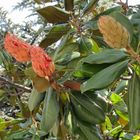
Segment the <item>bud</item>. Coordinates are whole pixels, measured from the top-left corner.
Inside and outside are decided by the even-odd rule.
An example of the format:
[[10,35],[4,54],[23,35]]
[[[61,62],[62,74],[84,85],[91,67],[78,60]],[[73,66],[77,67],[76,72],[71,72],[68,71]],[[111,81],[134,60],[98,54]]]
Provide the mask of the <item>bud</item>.
[[22,40],[19,39],[14,35],[7,33],[7,34],[4,41],[4,47],[8,53],[12,55],[17,61],[21,62],[25,62],[30,61],[31,57],[30,59],[30,48],[32,47],[31,45],[27,43]]
[[129,34],[125,27],[123,26],[113,18],[110,16],[102,16],[99,18],[98,25],[100,31],[103,35],[104,40],[110,47],[119,49],[122,48],[126,48],[128,46],[129,42]]
[[42,48],[38,47],[32,47],[32,49],[30,50],[32,65],[33,69],[38,76],[43,77],[47,77],[45,78],[51,77],[54,72],[55,68],[54,64],[52,60],[45,52]]

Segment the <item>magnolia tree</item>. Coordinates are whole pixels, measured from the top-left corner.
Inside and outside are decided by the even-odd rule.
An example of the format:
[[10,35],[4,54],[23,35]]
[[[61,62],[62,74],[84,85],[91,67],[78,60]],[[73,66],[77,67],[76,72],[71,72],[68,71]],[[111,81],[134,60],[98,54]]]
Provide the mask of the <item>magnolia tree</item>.
[[[35,44],[33,45],[26,42],[22,39],[9,32],[5,35],[3,53],[1,53],[1,64],[4,69],[3,76],[1,80],[5,81],[6,85],[1,87],[1,97],[5,96],[9,97],[10,103],[21,110],[15,113],[13,118],[8,120],[1,118],[0,134],[1,139],[8,140],[21,139],[44,140],[50,139],[75,140],[111,140],[116,139],[125,140],[136,140],[140,139],[139,135],[140,125],[140,49],[139,40],[140,42],[140,13],[138,7],[130,7],[126,4],[121,2],[113,6],[103,6],[99,0],[81,0],[68,0],[60,1],[55,5],[43,0],[34,0],[39,5],[44,5],[45,7],[36,10],[40,16],[44,17],[44,22],[48,23],[50,27],[45,37],[39,45]],[[7,82],[5,77],[8,78]]]

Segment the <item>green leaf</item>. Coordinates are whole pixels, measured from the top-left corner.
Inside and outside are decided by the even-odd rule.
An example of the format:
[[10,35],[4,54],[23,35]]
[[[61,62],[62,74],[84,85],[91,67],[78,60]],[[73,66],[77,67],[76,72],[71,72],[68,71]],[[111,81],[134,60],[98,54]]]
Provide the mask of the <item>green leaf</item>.
[[71,61],[75,59],[80,57],[80,53],[78,52],[70,52],[67,54],[62,55],[64,56],[60,56],[62,57],[55,62],[57,64],[65,65],[69,63]]
[[[136,27],[137,27],[137,31],[139,31],[140,29],[140,11],[137,11],[136,13],[132,15],[131,20],[131,21],[135,28]],[[140,36],[140,33],[139,34]]]
[[87,140],[92,140],[90,139],[97,140],[102,140],[102,138],[97,127],[93,125],[78,121],[79,126],[84,135],[86,136]]
[[23,140],[27,138],[28,139],[29,138],[29,134],[28,129],[26,130],[19,130],[15,132],[13,132],[7,135],[4,139],[5,140]]
[[140,65],[138,64],[133,64],[133,67],[135,72],[139,77],[140,75]]
[[91,100],[93,102],[94,102],[103,109],[104,112],[107,112],[108,110],[108,104],[107,100],[103,97],[105,95],[102,96],[98,93],[91,91],[87,91],[87,93],[86,91],[84,95],[88,97],[90,101]]
[[79,140],[87,140],[86,136],[84,134],[79,127],[77,127],[74,132],[75,135],[79,135],[77,136],[81,139]]
[[81,91],[84,92],[88,90],[94,89],[94,90],[106,88],[107,87],[120,77],[121,73],[122,75],[123,73],[126,69],[128,64],[128,60],[124,61],[123,61],[112,65],[102,70],[94,75],[88,80],[81,85]]
[[111,130],[110,129],[109,135],[112,136],[118,135],[122,130],[122,126],[120,125],[116,127]]
[[28,105],[29,109],[31,112],[43,101],[45,94],[46,93],[40,93],[34,88],[33,88],[28,101]]
[[102,65],[97,64],[93,64],[83,63],[79,63],[81,64],[77,64],[77,66],[73,74],[75,77],[80,78],[90,77],[94,74],[100,71],[101,70],[102,70],[110,65],[108,64],[100,64]]
[[69,70],[74,69],[72,70],[76,69],[75,65],[76,67],[81,59],[81,57],[78,58],[73,60],[67,64],[66,68]]
[[37,74],[35,73],[32,67],[28,67],[30,68],[26,68],[24,71],[24,73],[28,78],[33,79],[35,78]]
[[88,21],[84,24],[84,28],[93,30],[95,30],[93,31],[98,30],[97,20],[91,19],[93,20]]
[[51,28],[48,33],[45,37],[41,42],[39,46],[43,48],[45,48],[51,45],[59,40],[63,35],[67,33],[70,28],[68,25],[69,24],[63,24],[59,25],[56,25]]
[[95,20],[97,20],[100,16],[107,15],[108,15],[114,12],[121,12],[123,10],[121,6],[115,6],[117,7],[110,8],[97,15],[94,19]]
[[80,57],[80,53],[78,51],[78,44],[75,42],[70,42],[68,41],[65,45],[64,43],[62,47],[61,45],[59,49],[58,47],[58,51],[55,58],[55,63],[58,64],[62,64],[62,65],[66,64],[71,61],[75,59]]
[[41,125],[40,123],[41,127],[41,130],[46,132],[47,134],[49,131],[53,126],[58,116],[59,110],[59,106],[58,102],[56,98],[56,92],[54,92],[52,88],[49,88],[48,92],[47,92],[45,97],[43,109],[42,116]]
[[[84,24],[84,27],[92,30],[97,30],[98,28],[97,24],[97,20],[98,20],[100,16],[107,15],[111,13],[116,11],[121,12],[122,8],[119,6],[111,8],[110,8],[103,12],[97,15],[92,19],[88,21]],[[94,32],[93,31],[93,33],[94,33]]]
[[109,63],[113,63],[124,59],[128,57],[128,56],[124,51],[124,50],[109,49],[103,49],[101,52],[93,54],[91,54],[85,58],[81,60],[83,61],[83,62],[91,64],[98,64]]
[[[95,49],[97,51],[97,49],[99,50],[99,47],[98,49],[97,46],[98,47],[96,43],[95,45],[95,41],[94,43],[92,39],[85,36],[81,36],[81,38],[79,40],[79,51],[84,55],[90,54],[90,53],[94,52]],[[95,46],[96,48],[94,49]]]
[[98,104],[97,104],[92,100],[86,96],[81,94],[81,93],[74,92],[70,94],[72,95],[71,97],[73,105],[73,108],[76,115],[79,120],[87,122],[93,124],[98,124],[104,122],[105,118],[105,114]]
[[134,33],[132,40],[131,45],[134,49],[136,52],[138,48],[136,47],[140,46],[138,44],[140,40],[140,10],[138,11],[134,14],[133,14],[131,18],[131,22],[133,25],[133,29],[135,32],[134,31],[135,35]]
[[131,19],[131,23],[132,22],[135,24],[140,24],[140,11],[136,12],[136,13],[132,15]]
[[108,130],[112,130],[112,126],[110,118],[107,116],[106,117],[105,122],[101,124],[101,128],[103,132],[107,130],[108,132]]
[[117,20],[119,22],[126,28],[130,35],[130,43],[131,43],[133,35],[133,27],[130,21],[126,16],[119,12],[114,12],[109,15],[111,16]]
[[140,129],[140,108],[139,110],[140,102],[140,77],[134,72],[132,78],[129,80],[128,85],[128,108],[129,120],[129,124],[130,130],[135,132],[137,132],[135,131]]
[[[54,57],[53,58],[54,62],[64,54],[66,53],[64,52],[67,52],[71,50],[71,47],[73,48],[74,47],[76,43],[73,42],[73,36],[72,38],[71,33],[73,33],[73,32],[72,28],[69,32],[68,30],[68,33],[62,37],[62,38],[59,45],[57,47],[56,52],[55,50]],[[72,45],[72,46],[67,48],[66,46],[70,46],[68,45]],[[76,48],[76,51],[78,47],[75,47],[74,51]]]
[[60,8],[53,6],[48,6],[46,7],[38,10],[36,11],[48,21],[46,22],[53,23],[65,23],[69,21],[70,14],[69,13],[65,11]]
[[2,131],[11,126],[14,125],[21,123],[25,121],[24,119],[15,119],[7,121],[6,121],[2,119],[0,121],[0,131]]
[[127,88],[127,85],[128,81],[126,80],[121,80],[116,87],[115,91],[113,92],[117,93],[117,94],[122,92],[125,88],[126,86]]
[[73,115],[75,114],[72,114],[73,118],[72,116],[72,121],[73,125],[72,126],[72,130],[75,135],[76,136],[80,139],[78,140],[93,140],[91,139],[98,140],[102,140],[102,138],[100,134],[99,130],[97,126],[89,123],[83,122],[85,121],[81,121],[75,116]]
[[139,135],[138,138],[139,139],[135,139],[133,138],[137,135],[133,136],[135,135],[131,133],[129,133],[122,131],[119,137],[124,139],[125,140],[136,140],[140,139]]
[[128,121],[128,112],[127,107],[123,99],[118,95],[114,93],[112,93],[110,97],[110,101],[111,100],[114,107],[118,115],[124,119],[124,120]]
[[83,14],[85,14],[91,11],[92,9],[92,7],[93,9],[95,5],[96,7],[96,3],[97,4],[99,0],[89,0],[91,1],[87,4],[85,6],[83,10]]
[[6,91],[4,89],[0,89],[0,98],[4,96],[2,95],[5,95]]
[[8,55],[6,51],[1,49],[0,52],[0,60],[1,62],[0,63],[4,65],[5,68],[9,70],[8,68],[10,64],[12,61],[12,57],[9,55]]
[[77,52],[78,52],[78,43],[74,42],[72,42],[70,41],[69,43],[69,39],[66,43],[66,45],[65,43],[62,49],[61,47],[61,51],[60,49],[57,55],[57,58],[59,58],[66,54],[66,53],[69,54],[69,53],[74,51]]

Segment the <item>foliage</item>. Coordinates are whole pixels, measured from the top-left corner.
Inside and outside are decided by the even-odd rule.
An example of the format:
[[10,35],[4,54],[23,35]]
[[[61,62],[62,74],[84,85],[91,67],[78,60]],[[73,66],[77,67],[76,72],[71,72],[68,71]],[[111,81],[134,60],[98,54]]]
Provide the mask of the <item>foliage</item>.
[[[140,9],[134,9],[123,3],[115,6],[109,4],[106,8],[101,4],[99,0],[74,0],[70,1],[68,0],[60,1],[52,4],[52,1],[46,0],[35,0],[32,4],[39,5],[37,9],[33,6],[38,14],[43,17],[39,18],[40,27],[38,31],[23,32],[21,27],[19,35],[31,44],[26,43],[26,47],[30,46],[29,53],[31,56],[29,62],[19,63],[13,53],[8,53],[5,49],[1,49],[0,56],[0,62],[1,68],[0,79],[1,83],[0,88],[0,99],[2,103],[7,102],[17,109],[15,113],[6,119],[5,117],[0,117],[0,138],[4,140],[27,139],[37,140],[56,139],[69,140],[67,139],[82,140],[111,140],[115,139],[126,140],[136,140],[140,139],[139,135],[140,125],[140,111],[139,107],[140,101],[140,37]],[[17,44],[21,42],[21,51],[14,50],[14,53],[19,56],[22,55],[22,50],[25,44],[17,37]],[[14,43],[9,41],[10,47],[14,47]],[[6,28],[7,33],[13,29]],[[39,43],[39,46],[35,47],[34,43]],[[27,3],[30,5],[30,1],[24,1]],[[40,20],[44,17],[44,23]],[[31,25],[26,28],[30,30]],[[36,41],[30,40],[33,37]],[[48,74],[49,69],[51,72]],[[55,73],[54,71],[55,64]]]

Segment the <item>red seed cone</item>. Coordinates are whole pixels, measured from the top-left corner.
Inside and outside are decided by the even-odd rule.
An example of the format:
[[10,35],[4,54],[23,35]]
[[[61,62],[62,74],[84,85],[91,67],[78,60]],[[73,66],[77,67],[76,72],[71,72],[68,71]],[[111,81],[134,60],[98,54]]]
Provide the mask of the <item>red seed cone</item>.
[[7,33],[7,34],[4,41],[4,47],[8,53],[12,55],[17,61],[21,62],[25,62],[30,61],[31,57],[30,59],[30,48],[32,47],[31,45],[27,43],[22,40],[18,39],[16,36],[9,33]]
[[48,77],[50,78],[54,72],[55,68],[54,64],[52,60],[45,52],[42,48],[38,47],[32,47],[32,49],[30,50],[32,65],[33,69],[37,75],[41,76],[39,77],[44,77],[48,78]]

